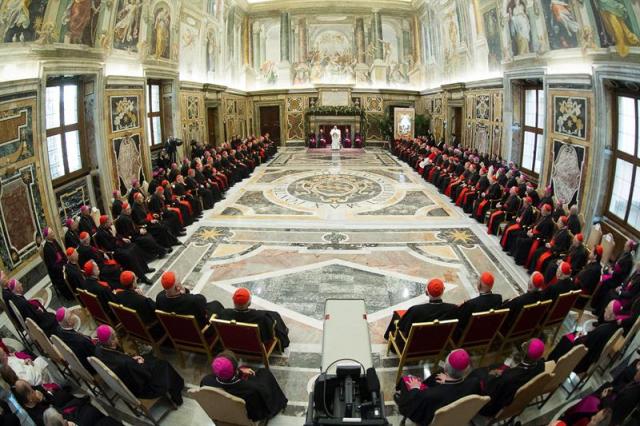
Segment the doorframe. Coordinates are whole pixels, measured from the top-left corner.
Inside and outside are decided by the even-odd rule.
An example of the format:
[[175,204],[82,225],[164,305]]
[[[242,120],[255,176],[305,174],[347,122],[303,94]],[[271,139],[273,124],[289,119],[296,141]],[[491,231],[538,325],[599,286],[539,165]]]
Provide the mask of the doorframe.
[[210,108],[218,108],[218,113],[216,129],[216,140],[224,143],[223,133],[221,133],[224,124],[223,120],[223,116],[221,108],[222,103],[217,100],[211,101],[205,101],[206,121],[207,132],[206,133],[208,137],[209,133],[209,129],[208,110]]
[[253,123],[254,129],[253,129],[256,136],[261,135],[260,130],[261,117],[260,116],[260,107],[275,106],[279,106],[280,118],[280,136],[281,146],[285,146],[287,144],[286,131],[286,126],[285,101],[283,100],[267,100],[263,101],[253,101],[254,113],[254,121]]

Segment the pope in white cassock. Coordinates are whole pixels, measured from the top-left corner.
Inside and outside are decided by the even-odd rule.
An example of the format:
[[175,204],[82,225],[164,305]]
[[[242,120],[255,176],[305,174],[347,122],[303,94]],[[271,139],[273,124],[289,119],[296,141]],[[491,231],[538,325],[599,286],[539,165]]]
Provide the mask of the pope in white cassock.
[[341,148],[341,131],[336,127],[338,126],[334,126],[330,133],[331,139],[332,137],[332,142],[331,146],[332,150],[340,150]]

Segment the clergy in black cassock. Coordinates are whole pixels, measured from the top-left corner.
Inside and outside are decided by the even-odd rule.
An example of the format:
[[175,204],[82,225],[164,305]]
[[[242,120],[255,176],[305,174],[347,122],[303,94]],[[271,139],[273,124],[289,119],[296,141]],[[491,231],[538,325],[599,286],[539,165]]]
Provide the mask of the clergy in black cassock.
[[470,361],[468,353],[462,349],[458,349],[451,352],[446,358],[444,372],[431,376],[424,381],[414,376],[404,376],[401,380],[394,398],[401,414],[419,425],[429,425],[434,415],[438,409],[469,395],[481,393],[481,382],[477,377],[468,376]]
[[46,226],[43,230],[43,234],[46,240],[43,246],[43,259],[47,269],[48,274],[54,287],[67,299],[69,300],[73,299],[73,295],[70,292],[64,280],[63,268],[66,261],[66,257],[62,248],[56,239],[53,230]]
[[426,287],[426,293],[429,298],[429,302],[424,304],[415,305],[405,312],[395,310],[384,336],[387,340],[390,333],[396,330],[396,322],[398,319],[397,327],[407,337],[413,323],[430,322],[439,319],[443,319],[456,308],[456,304],[444,303],[441,298],[445,288],[442,280],[435,278],[430,280]]
[[91,339],[75,330],[79,323],[79,318],[69,309],[62,307],[56,311],[56,318],[59,324],[60,328],[56,334],[71,350],[82,364],[88,371],[93,373],[94,370],[87,360],[88,357],[95,355],[95,345]]
[[492,293],[492,289],[494,282],[494,276],[489,272],[483,272],[480,276],[477,287],[479,294],[477,297],[468,300],[454,310],[448,315],[447,319],[458,319],[458,323],[454,335],[455,342],[459,339],[464,331],[470,320],[473,313],[484,312],[494,309],[498,309],[502,303],[502,295]]
[[184,380],[168,362],[149,355],[141,356],[129,356],[121,350],[115,331],[110,326],[102,325],[97,328],[98,344],[94,355],[99,359],[118,376],[135,397],[147,399],[168,395],[177,406],[183,404],[182,391],[184,387]]
[[181,315],[193,315],[197,322],[201,328],[208,324],[211,314],[220,314],[224,309],[223,305],[217,301],[207,302],[206,298],[200,294],[192,294],[178,282],[174,273],[170,271],[165,271],[161,277],[161,284],[165,290],[156,295],[156,303],[157,309],[166,312],[175,313]]
[[482,408],[481,413],[483,416],[492,417],[496,415],[501,409],[511,404],[515,395],[519,388],[536,376],[544,371],[544,366],[545,362],[543,357],[545,345],[540,339],[535,338],[526,342],[522,345],[521,362],[512,367],[504,365],[499,365],[479,368],[473,371],[470,375],[480,378],[484,385],[484,393],[492,399]]
[[251,304],[251,294],[247,288],[239,288],[234,292],[233,297],[234,309],[226,309],[222,311],[218,317],[223,320],[233,320],[244,323],[257,324],[259,328],[262,342],[265,343],[269,342],[276,336],[280,343],[280,347],[283,349],[289,346],[288,328],[286,326],[279,313],[272,311],[267,311],[252,309],[249,308]]
[[259,369],[255,372],[249,368],[239,367],[235,355],[229,351],[224,351],[215,358],[212,364],[213,374],[208,375],[203,378],[200,385],[220,388],[229,393],[244,400],[246,404],[247,416],[253,421],[259,421],[271,419],[286,408],[288,401],[272,373],[267,369]]
[[[44,306],[37,300],[27,300],[24,296],[24,290],[22,284],[17,279],[10,279],[7,284],[7,288],[9,292],[2,292],[5,299],[5,303],[8,307],[11,300],[24,319],[31,318],[45,333],[48,337],[57,332],[58,325],[54,314],[46,310]],[[13,315],[12,309],[8,312]]]
[[604,311],[604,322],[601,323],[587,333],[578,336],[570,333],[562,337],[548,357],[548,359],[556,361],[577,345],[584,344],[589,351],[573,371],[577,374],[587,371],[591,364],[599,359],[600,355],[606,344],[619,327],[613,310],[613,300]]

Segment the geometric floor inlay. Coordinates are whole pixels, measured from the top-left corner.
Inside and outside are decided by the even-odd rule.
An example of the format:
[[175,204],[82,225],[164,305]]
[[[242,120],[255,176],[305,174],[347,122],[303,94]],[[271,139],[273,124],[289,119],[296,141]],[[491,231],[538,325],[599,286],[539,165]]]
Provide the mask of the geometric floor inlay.
[[325,299],[350,299],[355,297],[364,298],[367,312],[371,314],[421,295],[424,290],[424,283],[420,280],[408,280],[382,273],[364,269],[358,265],[335,261],[330,264],[318,265],[311,265],[305,270],[288,273],[279,276],[253,280],[234,284],[235,287],[245,287],[251,290],[253,294],[271,302],[285,307],[291,310],[318,320],[322,320],[324,312]]

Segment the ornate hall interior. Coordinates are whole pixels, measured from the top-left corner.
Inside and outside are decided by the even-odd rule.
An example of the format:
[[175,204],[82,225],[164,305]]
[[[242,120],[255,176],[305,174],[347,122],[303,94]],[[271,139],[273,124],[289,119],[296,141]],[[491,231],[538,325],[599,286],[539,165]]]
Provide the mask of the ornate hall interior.
[[[23,425],[59,425],[42,413],[47,406],[75,424],[258,425],[362,424],[367,425],[639,425],[640,420],[640,272],[636,255],[640,232],[640,0],[209,0],[0,0],[0,357],[0,418],[13,412]],[[353,416],[322,395],[331,371],[347,373],[329,362],[356,362],[359,390]],[[216,365],[229,349],[238,359],[233,379],[243,384],[269,376],[269,385],[259,384],[265,416],[254,419],[255,405],[233,391],[232,384],[203,386],[203,378],[222,380]],[[148,371],[147,385],[167,371],[185,381],[176,393],[138,394],[130,384],[132,372],[109,365],[111,351]],[[72,347],[88,379],[57,345],[71,317],[75,333],[91,338],[98,367]],[[488,292],[505,301],[479,310],[500,319],[474,329],[461,319],[462,306]],[[495,379],[527,364],[537,343],[544,345],[536,361],[541,370],[499,395]],[[185,311],[160,309],[175,290],[207,302],[205,324]],[[415,305],[452,304],[447,313],[403,325]],[[257,327],[235,317],[245,294],[252,309],[267,312]],[[150,319],[124,302],[123,291],[154,303]],[[82,400],[83,409],[59,405],[53,395],[63,391]],[[478,389],[454,396],[445,390],[475,381]],[[46,361],[37,384],[21,375]],[[32,409],[25,384],[46,396]],[[607,326],[612,330],[596,344],[585,342]],[[595,400],[599,403],[587,414],[575,409]],[[348,301],[353,309],[331,309],[335,301]],[[371,421],[377,398],[381,408],[380,422]],[[286,398],[284,406],[275,406],[278,386]],[[96,411],[91,422],[79,414],[88,407]],[[108,296],[91,294],[90,280]],[[528,304],[508,304],[534,293]],[[588,289],[586,273],[598,275]],[[133,287],[122,272],[133,271]],[[611,385],[614,398],[601,395]],[[460,352],[468,360],[457,368]],[[379,387],[366,382],[374,374]]]

